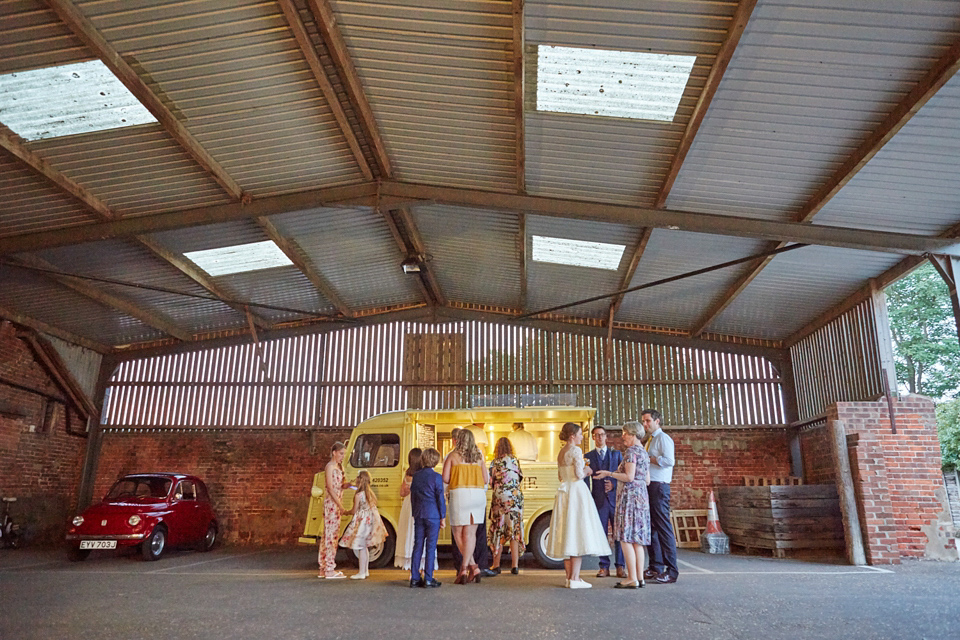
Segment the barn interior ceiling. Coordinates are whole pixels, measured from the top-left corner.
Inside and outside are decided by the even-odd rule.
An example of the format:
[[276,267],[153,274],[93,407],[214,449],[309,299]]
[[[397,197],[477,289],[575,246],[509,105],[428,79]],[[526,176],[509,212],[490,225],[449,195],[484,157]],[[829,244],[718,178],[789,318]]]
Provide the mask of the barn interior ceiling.
[[533,319],[709,341],[780,347],[935,255],[960,256],[960,78],[960,4],[952,0],[739,0],[599,0],[592,2],[521,0],[115,0],[9,0],[0,7],[0,316],[106,354],[326,323],[370,323],[413,314]]

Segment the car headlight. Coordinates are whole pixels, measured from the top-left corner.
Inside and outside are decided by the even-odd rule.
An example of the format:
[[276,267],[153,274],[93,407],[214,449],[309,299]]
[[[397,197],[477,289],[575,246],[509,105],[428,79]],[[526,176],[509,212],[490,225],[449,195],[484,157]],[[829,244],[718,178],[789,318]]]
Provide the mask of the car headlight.
[[128,524],[131,526],[137,526],[141,521],[141,517],[138,515],[132,515],[128,520]]
[[78,515],[73,518],[72,523],[75,526],[79,526],[83,524],[84,520],[84,518],[80,515]]

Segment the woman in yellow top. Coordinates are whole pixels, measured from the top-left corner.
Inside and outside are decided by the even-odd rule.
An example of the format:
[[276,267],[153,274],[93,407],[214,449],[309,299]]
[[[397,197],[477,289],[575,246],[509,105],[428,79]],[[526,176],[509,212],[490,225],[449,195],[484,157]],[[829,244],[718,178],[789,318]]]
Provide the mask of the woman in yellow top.
[[480,568],[472,563],[476,540],[477,524],[482,523],[484,519],[486,503],[485,488],[489,481],[489,476],[482,454],[476,446],[473,434],[468,429],[462,429],[456,436],[455,448],[445,460],[442,475],[443,481],[448,485],[450,497],[447,517],[451,525],[453,538],[462,554],[463,558],[455,584],[464,584],[471,581],[480,582]]

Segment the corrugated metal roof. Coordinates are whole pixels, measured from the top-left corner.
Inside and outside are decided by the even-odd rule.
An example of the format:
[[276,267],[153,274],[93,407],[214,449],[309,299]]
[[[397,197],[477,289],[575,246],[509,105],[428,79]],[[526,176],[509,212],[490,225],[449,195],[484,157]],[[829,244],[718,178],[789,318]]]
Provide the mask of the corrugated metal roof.
[[[655,326],[688,329],[718,300],[718,293],[728,289],[739,274],[742,267],[733,267],[626,294],[615,320]],[[762,249],[766,244],[753,240],[676,231],[654,230],[629,287],[633,287],[697,270],[750,255]]]
[[372,308],[421,302],[420,293],[411,276],[403,273],[399,265],[404,258],[381,215],[372,209],[364,207],[352,209],[319,209],[276,216],[270,219],[284,235],[295,238],[310,260],[352,311]]
[[[527,291],[527,310],[534,311],[617,291],[620,287],[624,271],[630,259],[630,254],[639,237],[639,230],[630,226],[528,215],[526,220],[527,250],[531,250],[529,243],[532,235],[564,238],[622,245],[626,247],[619,270],[615,271],[538,262],[531,260],[529,264]],[[611,301],[607,299],[570,308],[556,312],[563,315],[594,318],[607,316]]]
[[335,0],[331,1],[391,157],[397,178],[410,181],[493,189],[514,188],[516,176],[513,105],[512,38],[511,3],[492,0],[389,0],[375,3]]
[[707,331],[774,339],[783,339],[800,329],[828,309],[837,304],[860,287],[869,278],[881,273],[898,262],[900,257],[886,254],[810,246],[777,256],[771,262],[709,327]]
[[6,0],[0,4],[0,20],[3,36],[0,46],[0,73],[53,66],[90,59],[90,53],[86,48],[46,5],[38,0]]
[[95,216],[76,200],[5,153],[0,152],[0,236],[32,232],[52,227],[69,226],[91,222]]
[[64,174],[79,183],[119,215],[138,215],[226,203],[231,199],[216,182],[158,125],[147,125],[138,127],[32,142],[30,147]]
[[118,345],[155,340],[167,337],[162,332],[147,325],[136,319],[101,305],[84,296],[33,273],[0,264],[0,306],[10,307],[28,316],[83,337],[108,345]]
[[957,223],[958,204],[960,200],[960,182],[957,178],[957,150],[960,146],[960,131],[956,126],[960,105],[960,77],[954,76],[817,215],[816,223],[900,232],[907,226],[912,233],[938,235]]
[[520,308],[522,258],[519,219],[516,214],[438,205],[414,207],[412,212],[443,294],[452,301]]
[[[525,3],[526,45],[547,44],[698,56],[673,123],[637,121],[598,117],[550,114],[533,111],[528,100],[525,125],[528,191],[536,194],[624,203],[652,204],[666,176],[674,150],[682,135],[728,27],[736,3],[698,2],[629,2],[622,0],[607,0],[589,3],[529,0]],[[535,89],[535,79],[527,75],[527,93]]]
[[960,25],[956,2],[933,0],[911,2],[842,0],[813,3],[797,0],[764,0],[757,5],[667,202],[669,208],[728,213],[774,219],[790,219],[917,81],[949,44],[958,40]]
[[151,79],[162,97],[181,115],[190,131],[241,187],[255,196],[265,196],[360,180],[363,176],[291,33],[281,11],[275,3],[191,2],[173,4],[159,0],[131,5],[127,2],[78,2],[80,8],[121,53],[135,61]]

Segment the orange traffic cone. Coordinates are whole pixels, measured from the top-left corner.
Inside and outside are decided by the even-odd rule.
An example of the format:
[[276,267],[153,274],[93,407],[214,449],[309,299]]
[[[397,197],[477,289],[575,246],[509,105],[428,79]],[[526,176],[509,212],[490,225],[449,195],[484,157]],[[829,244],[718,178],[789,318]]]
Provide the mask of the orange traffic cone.
[[708,518],[705,533],[708,534],[724,534],[720,526],[716,504],[714,494],[712,490],[710,491],[708,503]]
[[708,519],[706,528],[700,539],[701,549],[704,553],[713,554],[729,554],[729,539],[723,532],[720,526],[716,504],[713,491],[710,491],[708,503]]

